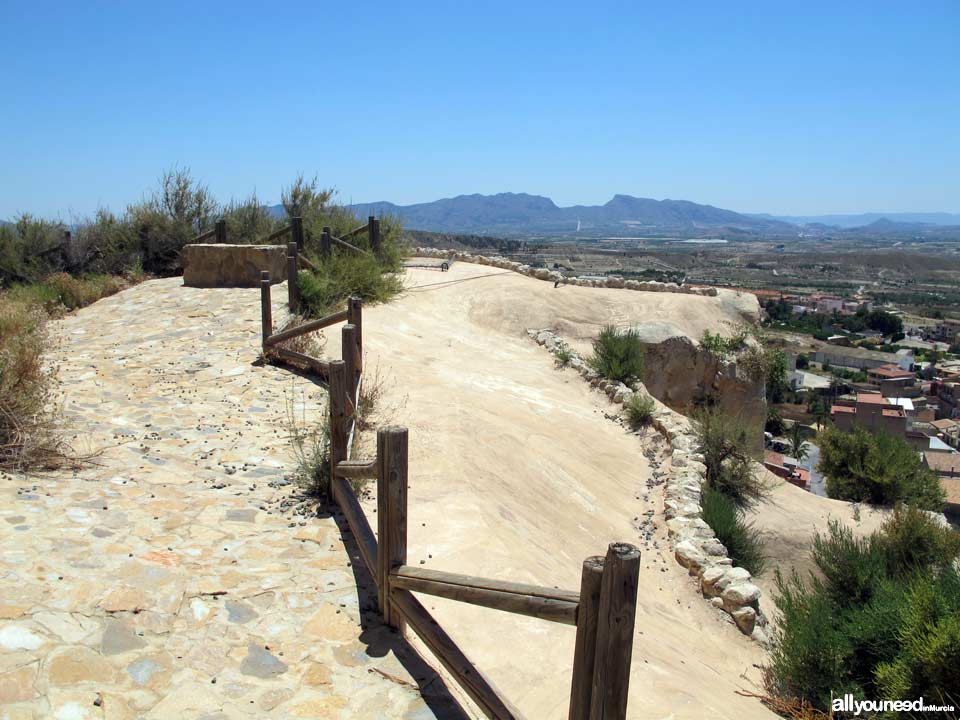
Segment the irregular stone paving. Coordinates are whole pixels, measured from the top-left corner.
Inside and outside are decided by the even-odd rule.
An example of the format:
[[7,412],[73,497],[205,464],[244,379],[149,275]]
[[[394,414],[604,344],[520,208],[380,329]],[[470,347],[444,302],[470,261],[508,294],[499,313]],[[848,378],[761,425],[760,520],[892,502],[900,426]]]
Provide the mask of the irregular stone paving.
[[[61,342],[56,354],[66,422],[77,450],[102,449],[102,453],[80,472],[0,476],[0,720],[31,718],[81,719],[382,718],[461,717],[442,682],[394,633],[379,624],[366,577],[356,570],[335,517],[304,517],[291,513],[290,456],[286,433],[288,406],[298,417],[315,417],[325,403],[321,387],[284,369],[255,364],[259,342],[259,292],[255,289],[192,289],[172,279],[147,282],[65,318],[56,326]],[[274,318],[282,317],[285,285],[274,287]]]

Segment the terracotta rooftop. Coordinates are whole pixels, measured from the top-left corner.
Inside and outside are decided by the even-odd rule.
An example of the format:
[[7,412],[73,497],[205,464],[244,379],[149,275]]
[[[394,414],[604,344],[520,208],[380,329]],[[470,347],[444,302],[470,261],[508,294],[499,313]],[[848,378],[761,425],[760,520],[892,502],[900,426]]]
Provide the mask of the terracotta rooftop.
[[960,478],[941,478],[940,481],[941,485],[945,492],[946,497],[946,501],[948,504],[960,506]]
[[868,370],[868,375],[875,375],[887,379],[903,379],[915,377],[913,373],[907,370],[903,370],[898,366],[893,365],[891,366],[885,366]]
[[904,411],[899,408],[894,409],[886,409],[882,410],[882,417],[905,417]]
[[857,404],[872,404],[885,405],[889,404],[886,398],[878,393],[857,393]]
[[847,406],[843,405],[833,405],[831,408],[831,414],[838,413],[844,413],[855,414],[856,411],[854,407]]
[[942,432],[960,425],[956,420],[947,418],[943,418],[945,419],[935,420],[928,423],[937,429]]

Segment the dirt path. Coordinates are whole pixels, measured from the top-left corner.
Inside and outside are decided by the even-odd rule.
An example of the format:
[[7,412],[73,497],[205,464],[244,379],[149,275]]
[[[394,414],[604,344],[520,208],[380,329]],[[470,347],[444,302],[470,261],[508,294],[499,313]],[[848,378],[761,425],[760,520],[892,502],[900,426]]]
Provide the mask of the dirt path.
[[[368,370],[378,365],[384,379],[385,418],[411,428],[410,563],[433,568],[577,589],[582,559],[605,551],[608,542],[623,540],[639,544],[643,552],[630,705],[632,718],[772,718],[760,703],[735,695],[737,689],[755,690],[764,653],[699,597],[689,576],[672,560],[662,527],[642,539],[640,529],[649,513],[660,513],[656,442],[629,434],[605,417],[607,399],[591,390],[572,372],[555,370],[549,355],[524,336],[528,327],[554,327],[569,337],[585,338],[604,322],[633,323],[666,319],[697,338],[704,328],[739,319],[736,310],[714,298],[571,287],[553,288],[551,284],[477,265],[458,263],[447,274],[418,268],[407,271],[408,294],[391,304],[364,310],[364,331]],[[574,640],[574,629],[427,597],[427,604],[477,665],[531,718],[565,718]]]
[[196,290],[172,279],[148,282],[82,310],[58,323],[62,345],[56,354],[68,425],[82,435],[74,439],[79,448],[105,448],[95,465],[79,473],[27,478],[0,474],[0,718],[110,719],[341,718],[401,717],[416,720],[460,717],[434,673],[379,623],[366,590],[359,591],[350,558],[333,517],[306,519],[280,510],[289,497],[290,458],[285,434],[287,401],[302,415],[316,416],[326,404],[322,389],[280,368],[253,366],[259,342],[259,294],[257,290]]

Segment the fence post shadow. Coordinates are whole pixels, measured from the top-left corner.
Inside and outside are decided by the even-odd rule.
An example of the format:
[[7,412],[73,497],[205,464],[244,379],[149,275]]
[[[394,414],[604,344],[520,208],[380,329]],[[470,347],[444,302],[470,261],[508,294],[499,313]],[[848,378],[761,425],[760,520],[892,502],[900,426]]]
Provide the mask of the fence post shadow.
[[335,522],[347,553],[355,580],[361,625],[361,632],[358,638],[366,647],[365,651],[368,656],[377,658],[386,656],[392,651],[397,660],[413,679],[424,702],[438,720],[469,720],[470,716],[463,710],[460,703],[452,694],[442,676],[429,664],[425,661],[401,634],[384,623],[379,611],[377,586],[370,572],[366,567],[353,534],[345,517],[331,500],[325,511]]

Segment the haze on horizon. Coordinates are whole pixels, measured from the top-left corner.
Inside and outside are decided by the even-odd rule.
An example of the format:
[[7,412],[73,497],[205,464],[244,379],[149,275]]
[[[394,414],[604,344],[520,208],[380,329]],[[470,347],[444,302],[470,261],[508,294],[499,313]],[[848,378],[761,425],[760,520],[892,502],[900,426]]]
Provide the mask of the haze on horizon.
[[65,2],[42,5],[19,1],[1,3],[6,109],[0,116],[0,144],[6,168],[0,179],[0,219],[25,211],[44,216],[82,217],[102,206],[119,211],[153,187],[161,171],[175,165],[187,166],[222,200],[257,194],[271,204],[299,171],[339,189],[342,202],[389,201],[403,205],[474,193],[525,192],[549,197],[561,206],[604,203],[616,194],[689,200],[747,213],[794,215],[873,212],[960,212],[960,42],[960,5],[950,0],[908,6],[890,1],[856,6],[813,2],[786,8],[757,3],[728,7],[700,1],[673,8],[607,3],[491,3],[471,8],[438,3],[349,6],[294,3],[275,13],[256,3],[172,3],[94,8]]

